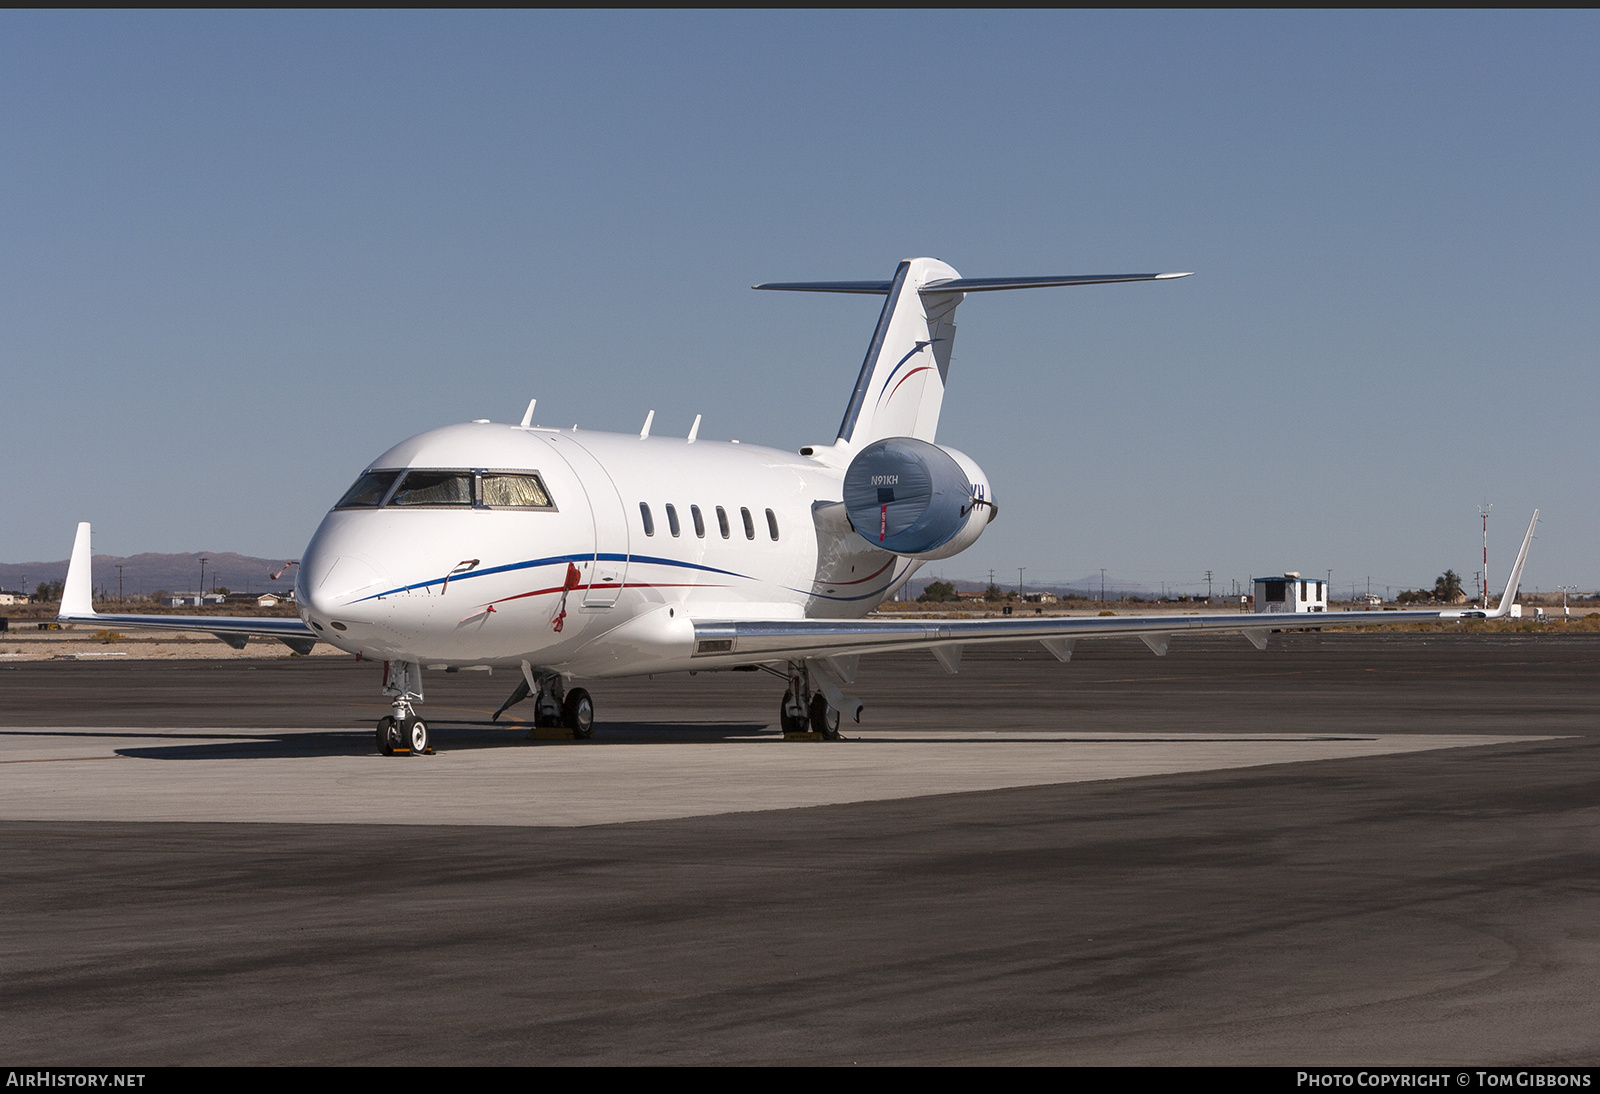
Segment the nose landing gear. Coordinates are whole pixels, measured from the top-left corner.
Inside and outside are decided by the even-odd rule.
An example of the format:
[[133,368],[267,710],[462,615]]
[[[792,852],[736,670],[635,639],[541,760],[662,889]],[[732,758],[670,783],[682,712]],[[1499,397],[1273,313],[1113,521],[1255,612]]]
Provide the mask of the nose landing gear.
[[385,755],[408,753],[412,755],[432,755],[427,724],[416,714],[413,704],[423,701],[420,665],[408,662],[385,662],[383,694],[393,697],[392,706],[394,713],[379,720],[376,729],[376,742],[380,752]]

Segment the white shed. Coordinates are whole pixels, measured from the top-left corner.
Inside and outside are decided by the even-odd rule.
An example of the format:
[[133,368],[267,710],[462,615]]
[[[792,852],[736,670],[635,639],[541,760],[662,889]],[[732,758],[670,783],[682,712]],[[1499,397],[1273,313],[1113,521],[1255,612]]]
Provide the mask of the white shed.
[[1327,581],[1302,578],[1299,572],[1286,572],[1282,577],[1254,578],[1255,612],[1262,613],[1326,612],[1328,603]]

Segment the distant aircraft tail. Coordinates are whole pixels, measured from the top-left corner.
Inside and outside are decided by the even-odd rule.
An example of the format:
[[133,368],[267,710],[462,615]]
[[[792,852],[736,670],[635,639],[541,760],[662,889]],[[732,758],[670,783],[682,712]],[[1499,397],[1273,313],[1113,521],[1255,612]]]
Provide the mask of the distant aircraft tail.
[[1535,509],[1531,521],[1499,603],[1495,609],[1486,613],[1486,618],[1499,618],[1508,616],[1518,594],[1521,577],[1539,518],[1539,510]]
[[64,620],[92,618],[96,614],[92,602],[92,567],[91,526],[89,522],[80,522],[77,526],[72,553],[70,557],[58,618]]
[[753,287],[759,289],[886,295],[885,302],[839,431],[838,442],[854,450],[886,437],[912,437],[932,443],[935,437],[955,336],[954,312],[967,293],[1010,289],[1164,279],[1187,276],[1183,273],[963,279],[951,266],[929,257],[903,260],[890,281],[765,283]]

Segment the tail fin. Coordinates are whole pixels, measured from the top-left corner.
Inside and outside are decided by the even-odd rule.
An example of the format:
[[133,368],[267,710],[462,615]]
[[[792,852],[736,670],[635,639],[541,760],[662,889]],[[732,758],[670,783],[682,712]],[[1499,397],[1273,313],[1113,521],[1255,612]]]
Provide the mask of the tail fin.
[[967,293],[1009,289],[1174,278],[1186,274],[1151,274],[963,279],[951,266],[929,257],[902,260],[891,281],[769,283],[753,286],[758,289],[880,294],[887,297],[839,431],[838,442],[854,449],[887,437],[905,436],[933,442],[937,427],[955,336],[954,312]]
[[91,543],[91,527],[89,522],[79,522],[73,548],[69,561],[58,618],[64,620],[94,616],[95,612],[92,604]]
[[1536,508],[1498,606],[1492,611],[1486,613],[1486,618],[1500,618],[1509,614],[1511,605],[1515,603],[1521,577],[1539,516],[1539,512]]

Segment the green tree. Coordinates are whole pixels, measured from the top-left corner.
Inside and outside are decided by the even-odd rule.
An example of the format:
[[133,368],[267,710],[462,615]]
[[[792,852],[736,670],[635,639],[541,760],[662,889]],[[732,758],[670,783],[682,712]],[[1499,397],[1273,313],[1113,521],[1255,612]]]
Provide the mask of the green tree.
[[947,602],[955,599],[955,589],[952,583],[936,580],[929,583],[922,594],[918,598],[919,602]]
[[1462,598],[1463,594],[1460,577],[1452,569],[1448,569],[1436,579],[1434,590],[1434,598],[1446,603],[1453,603]]

